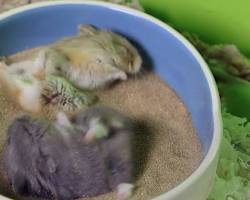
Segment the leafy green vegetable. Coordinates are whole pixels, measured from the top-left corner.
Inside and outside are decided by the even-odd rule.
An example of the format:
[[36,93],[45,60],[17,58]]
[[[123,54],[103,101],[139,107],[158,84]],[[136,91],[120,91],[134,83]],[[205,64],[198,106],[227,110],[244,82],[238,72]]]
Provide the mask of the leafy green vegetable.
[[187,38],[199,51],[208,64],[217,82],[223,106],[228,112],[223,111],[223,124],[224,128],[223,133],[223,137],[215,182],[213,189],[208,199],[209,200],[246,200],[250,199],[250,124],[246,119],[250,120],[250,86],[249,77],[250,67],[249,60],[243,55],[242,55],[234,45],[210,45],[203,42],[197,37],[193,35],[186,33],[184,34]]
[[226,107],[228,112],[240,117],[245,117],[250,120],[250,71],[250,63],[249,59],[239,52],[236,46],[227,44],[215,45],[210,45],[202,41],[195,35],[188,33],[183,33],[184,36],[196,47],[208,64],[217,82],[222,99],[222,103]]
[[76,111],[94,104],[98,100],[96,96],[90,92],[84,91],[74,87],[71,83],[64,78],[59,76],[53,75],[47,75],[44,83],[44,87],[42,96],[44,101],[45,106],[46,105],[50,104],[55,105],[61,109],[65,111]]
[[223,114],[224,131],[224,135],[221,148],[219,161],[217,169],[217,173],[214,186],[212,191],[208,200],[247,200],[250,196],[250,123],[245,119],[234,116],[224,111]]
[[229,44],[221,44],[211,45],[204,42],[199,39],[196,35],[184,32],[183,34],[197,49],[201,54],[203,57],[211,67],[215,66],[215,67],[223,69],[225,72],[233,76],[244,79],[249,81],[250,79],[250,62],[248,58],[241,53],[235,45]]
[[246,117],[249,121],[250,119],[250,83],[247,81],[243,81],[245,80],[240,81],[234,80],[236,81],[232,81],[224,83],[218,83],[218,86],[222,97],[222,101],[224,105],[230,113],[234,114],[240,117]]

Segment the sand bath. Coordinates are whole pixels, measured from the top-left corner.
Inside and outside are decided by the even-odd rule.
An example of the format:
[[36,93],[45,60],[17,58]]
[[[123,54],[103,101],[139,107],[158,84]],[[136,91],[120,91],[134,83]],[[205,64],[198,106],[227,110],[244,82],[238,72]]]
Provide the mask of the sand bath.
[[[127,81],[118,83],[108,89],[97,91],[96,92],[100,100],[100,104],[108,105],[116,109],[129,116],[139,124],[136,133],[136,155],[137,159],[136,164],[136,189],[132,199],[137,200],[146,200],[161,194],[171,189],[187,178],[198,166],[202,158],[201,146],[194,129],[192,125],[191,119],[184,105],[174,92],[158,76],[151,72],[146,72],[136,77],[132,77]],[[0,89],[0,135],[0,151],[1,153],[6,136],[5,131],[8,125],[15,116],[19,115],[22,111],[12,103],[6,99]],[[3,194],[11,195],[6,183],[3,178],[3,171],[1,169],[0,190]],[[111,193],[94,198],[90,200],[109,200],[114,199],[115,195]],[[25,52],[12,57],[15,60],[20,60],[27,56]],[[32,57],[32,52],[27,54]],[[2,169],[2,161],[0,165]]]

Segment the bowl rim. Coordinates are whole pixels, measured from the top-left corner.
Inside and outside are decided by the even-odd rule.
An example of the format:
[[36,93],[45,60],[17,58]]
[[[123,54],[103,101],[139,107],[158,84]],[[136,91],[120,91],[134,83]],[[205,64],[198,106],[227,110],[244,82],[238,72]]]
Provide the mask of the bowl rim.
[[[222,138],[222,121],[219,96],[218,90],[213,76],[207,64],[204,60],[200,54],[191,43],[178,32],[174,29],[164,22],[146,13],[124,6],[112,3],[93,0],[84,0],[86,1],[78,0],[71,1],[69,0],[58,0],[52,1],[39,2],[31,4],[26,5],[6,11],[0,14],[0,22],[5,19],[14,15],[31,10],[43,7],[47,7],[61,5],[86,5],[99,6],[107,8],[113,10],[125,13],[133,16],[142,18],[155,24],[164,29],[170,33],[178,39],[190,52],[198,62],[205,77],[208,83],[210,93],[212,102],[212,113],[213,118],[214,132],[211,144],[209,149],[207,153],[202,161],[199,166],[194,172],[182,182],[178,185],[169,191],[164,193],[157,197],[153,198],[155,200],[163,200],[169,198],[169,199],[173,198],[178,194],[185,190],[191,185],[201,178],[201,177],[209,167],[212,162],[216,160]],[[0,195],[1,200],[3,196]],[[6,200],[9,198],[4,197]]]

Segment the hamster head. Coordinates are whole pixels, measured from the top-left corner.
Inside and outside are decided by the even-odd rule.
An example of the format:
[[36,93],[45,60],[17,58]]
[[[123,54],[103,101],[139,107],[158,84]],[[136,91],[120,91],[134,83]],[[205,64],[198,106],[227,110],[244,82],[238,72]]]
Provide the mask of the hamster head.
[[115,51],[111,51],[113,52],[112,60],[115,64],[116,67],[129,74],[134,74],[138,73],[141,69],[142,64],[142,60],[137,49],[126,39],[123,37],[119,35],[114,33],[111,33],[110,32],[113,45],[113,47]]
[[43,77],[43,68],[41,67],[39,62],[30,60],[22,61],[8,65],[2,61],[0,64],[0,83],[5,91],[9,94],[9,96],[15,100],[24,110],[32,112],[39,112],[41,109],[40,101],[40,97],[42,90],[41,84]]
[[126,117],[117,111],[105,106],[94,106],[82,112],[81,112],[74,116],[73,119],[74,123],[78,126],[85,125],[87,131],[84,139],[86,143],[89,143],[95,140],[101,139],[109,137],[114,134],[118,133],[122,130],[125,130],[130,132],[132,130],[133,126],[132,122]]
[[93,39],[97,43],[98,47],[98,54],[96,54],[96,60],[101,64],[105,64],[104,62],[108,62],[106,64],[110,64],[115,67],[129,74],[135,74],[139,72],[141,68],[142,64],[142,60],[140,55],[138,51],[127,39],[122,36],[112,32],[104,30],[98,29],[90,25],[79,25],[80,35],[89,37],[89,39]]

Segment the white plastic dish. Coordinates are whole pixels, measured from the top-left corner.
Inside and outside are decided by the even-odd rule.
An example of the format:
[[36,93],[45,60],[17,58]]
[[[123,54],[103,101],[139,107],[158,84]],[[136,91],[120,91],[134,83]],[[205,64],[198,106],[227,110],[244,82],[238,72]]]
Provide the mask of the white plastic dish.
[[[81,23],[93,24],[100,27],[109,28],[119,32],[135,41],[142,46],[152,60],[154,70],[172,87],[181,98],[187,107],[192,116],[193,124],[197,131],[199,137],[203,146],[204,158],[200,165],[188,178],[173,189],[153,199],[155,200],[206,200],[211,189],[217,164],[219,147],[221,140],[221,135],[222,127],[219,98],[215,82],[206,64],[200,55],[190,43],[177,32],[164,23],[144,13],[125,7],[108,3],[89,1],[53,1],[34,4],[22,7],[0,14],[0,56],[15,53],[22,50],[40,45],[47,44],[67,35],[73,35],[76,31],[75,27]],[[2,196],[1,199],[9,199]]]

